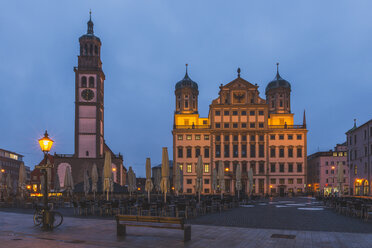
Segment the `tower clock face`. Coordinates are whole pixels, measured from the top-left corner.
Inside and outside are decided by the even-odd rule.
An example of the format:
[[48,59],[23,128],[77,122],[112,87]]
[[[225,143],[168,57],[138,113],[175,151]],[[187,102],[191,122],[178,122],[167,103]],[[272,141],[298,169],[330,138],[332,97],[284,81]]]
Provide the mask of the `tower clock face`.
[[82,91],[81,94],[82,98],[87,101],[88,101],[92,100],[94,96],[94,92],[93,91],[89,89],[86,89]]

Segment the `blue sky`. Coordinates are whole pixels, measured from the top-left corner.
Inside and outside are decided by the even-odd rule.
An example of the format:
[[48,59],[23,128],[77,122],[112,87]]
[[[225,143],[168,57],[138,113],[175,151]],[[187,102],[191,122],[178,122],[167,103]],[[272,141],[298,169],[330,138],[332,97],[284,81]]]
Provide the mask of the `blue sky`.
[[289,1],[285,0],[249,1],[204,1],[196,0],[182,1],[166,0],[150,1],[120,0],[94,1],[6,0],[0,2],[0,73],[1,77],[0,100],[0,148],[11,150],[25,155],[26,165],[33,167],[43,157],[37,143],[46,128],[55,142],[52,152],[72,154],[74,150],[74,77],[73,67],[77,65],[78,38],[85,33],[90,8],[93,16],[95,34],[101,38],[103,69],[106,75],[105,88],[105,140],[114,152],[123,154],[125,166],[132,166],[138,175],[144,176],[145,157],[151,157],[153,166],[161,161],[161,148],[166,145],[172,155],[172,129],[174,105],[174,85],[184,77],[185,63],[189,64],[189,76],[199,84],[199,113],[207,117],[209,105],[218,95],[219,85],[228,83],[236,77],[236,68],[241,67],[241,76],[253,84],[258,83],[262,98],[266,84],[275,77],[276,62],[280,62],[280,74],[292,84],[292,110],[295,114],[295,122],[301,125],[303,109],[306,109],[308,129],[308,153],[329,149],[345,140],[345,132],[352,127],[354,117],[359,125],[371,118],[372,66],[372,26],[372,1]]

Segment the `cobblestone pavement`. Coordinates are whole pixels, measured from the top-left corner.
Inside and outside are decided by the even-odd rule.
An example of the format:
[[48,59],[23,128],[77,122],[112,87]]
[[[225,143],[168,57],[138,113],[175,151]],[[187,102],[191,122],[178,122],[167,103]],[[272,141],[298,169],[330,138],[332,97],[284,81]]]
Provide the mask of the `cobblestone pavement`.
[[372,221],[365,222],[360,219],[337,214],[332,210],[323,207],[322,203],[316,201],[315,198],[306,197],[296,198],[276,198],[257,203],[250,205],[241,206],[240,208],[233,209],[219,213],[208,214],[194,219],[190,219],[188,223],[195,224],[221,226],[248,227],[249,228],[265,228],[291,230],[339,232],[366,233],[372,233]]
[[343,247],[349,247],[368,248],[372,247],[372,234],[304,231],[232,227],[220,226],[192,225],[192,240],[184,244],[182,231],[178,230],[159,229],[132,227],[128,227],[128,235],[124,238],[118,239],[116,236],[116,225],[114,220],[107,220],[72,218],[66,217],[62,226],[51,232],[43,232],[38,227],[34,227],[32,221],[32,215],[6,212],[0,212],[0,247],[36,247],[40,248],[49,247],[137,247],[141,248],[144,247],[201,247],[205,248],[210,247],[259,247],[288,248],[303,247],[307,248],[316,247],[338,248]]

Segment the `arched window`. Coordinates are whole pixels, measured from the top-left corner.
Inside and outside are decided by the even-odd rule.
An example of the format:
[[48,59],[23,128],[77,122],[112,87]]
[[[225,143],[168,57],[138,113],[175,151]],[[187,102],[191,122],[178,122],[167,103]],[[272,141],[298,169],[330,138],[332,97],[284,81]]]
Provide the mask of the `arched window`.
[[89,77],[89,88],[94,88],[94,77]]
[[86,156],[89,156],[89,151],[86,151]]
[[96,45],[94,51],[95,49],[95,55],[98,55],[98,47]]
[[84,46],[84,55],[87,55],[88,51],[88,48],[86,43]]
[[83,55],[83,48],[84,47],[80,46],[80,55]]
[[81,87],[85,88],[86,86],[87,88],[87,79],[84,75],[81,79]]
[[93,53],[93,46],[94,45],[90,44],[90,53],[88,54],[92,55]]

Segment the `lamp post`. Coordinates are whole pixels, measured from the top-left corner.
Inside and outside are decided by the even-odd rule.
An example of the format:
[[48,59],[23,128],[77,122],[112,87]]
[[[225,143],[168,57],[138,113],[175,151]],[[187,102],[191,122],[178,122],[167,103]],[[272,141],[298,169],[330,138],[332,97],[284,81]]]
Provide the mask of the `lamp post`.
[[47,173],[48,165],[47,161],[48,157],[48,153],[50,150],[52,146],[54,141],[49,138],[47,131],[45,131],[44,137],[38,140],[41,149],[44,154],[44,156],[45,164],[38,167],[43,172],[44,176],[44,180],[43,201],[44,205],[43,220],[43,228],[44,230],[48,230],[52,228],[53,218],[50,214],[49,210],[48,209],[48,186]]

